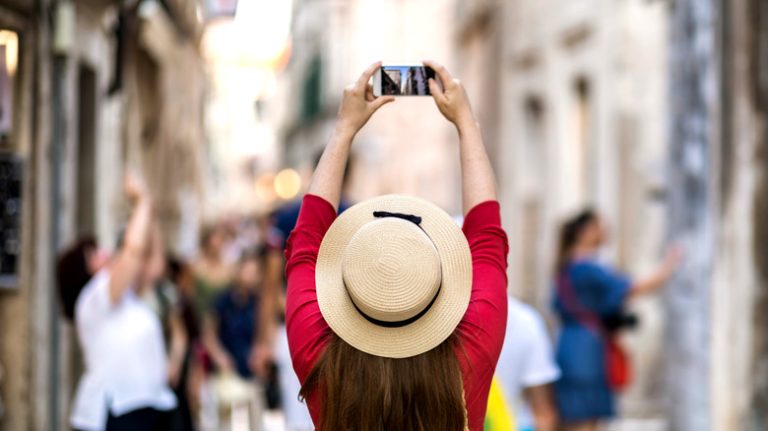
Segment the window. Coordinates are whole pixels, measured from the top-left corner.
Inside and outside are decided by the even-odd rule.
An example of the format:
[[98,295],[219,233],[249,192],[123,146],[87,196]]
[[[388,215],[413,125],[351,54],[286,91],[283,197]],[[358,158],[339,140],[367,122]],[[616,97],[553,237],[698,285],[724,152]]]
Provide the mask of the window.
[[521,254],[520,281],[522,288],[519,294],[524,301],[539,306],[545,306],[549,274],[546,252],[546,227],[544,216],[546,201],[546,182],[548,182],[546,164],[546,132],[544,103],[539,97],[532,95],[526,98],[522,106],[524,122],[523,162],[522,169],[521,231],[519,237]]
[[18,286],[17,272],[20,258],[22,190],[22,161],[15,155],[0,152],[0,201],[3,205],[0,205],[0,288],[14,288]]
[[0,28],[0,288],[16,288],[18,284],[17,274],[20,256],[21,228],[22,189],[23,163],[21,158],[13,151],[15,148],[14,125],[17,120],[16,82],[19,54],[19,35],[13,31]]
[[13,139],[14,110],[15,80],[18,64],[19,40],[18,34],[10,30],[0,29],[0,147],[5,147],[10,146],[9,140]]
[[96,126],[97,114],[96,110],[97,96],[97,81],[95,71],[84,63],[79,66],[78,89],[78,131],[77,198],[76,216],[78,235],[94,234],[96,228],[95,221],[96,204],[95,199],[95,184],[93,180],[96,174],[96,135]]
[[593,135],[592,89],[589,80],[584,77],[578,77],[573,83],[573,101],[571,135],[570,133],[572,146],[568,152],[571,156],[573,165],[571,169],[574,188],[573,192],[581,204],[594,198],[596,176],[594,171],[595,161],[592,141]]
[[310,63],[308,68],[303,86],[303,95],[301,114],[302,121],[310,121],[314,119],[321,113],[322,81],[322,63],[320,57],[316,55]]
[[543,180],[546,174],[544,171],[545,166],[546,132],[544,121],[544,108],[542,100],[535,96],[528,96],[523,105],[524,125],[524,152],[523,156],[525,161],[524,165],[523,192],[526,196],[537,196],[543,193]]

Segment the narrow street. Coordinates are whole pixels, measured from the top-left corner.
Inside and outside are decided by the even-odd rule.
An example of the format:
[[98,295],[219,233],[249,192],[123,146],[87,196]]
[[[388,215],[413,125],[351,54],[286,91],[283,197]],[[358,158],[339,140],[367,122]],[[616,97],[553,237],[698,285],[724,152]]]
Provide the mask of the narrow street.
[[[156,280],[135,275],[130,288],[157,316],[164,344],[163,377],[175,400],[173,430],[232,431],[303,431],[315,428],[300,394],[286,331],[285,248],[322,152],[338,134],[339,108],[349,87],[373,61],[400,67],[395,75],[373,75],[369,104],[378,90],[429,92],[423,60],[439,61],[464,87],[495,175],[503,229],[508,239],[507,276],[509,296],[529,307],[543,321],[550,359],[565,376],[585,355],[565,348],[569,310],[559,289],[565,222],[589,213],[599,228],[590,260],[620,275],[629,287],[620,311],[631,322],[615,332],[631,363],[631,383],[615,394],[616,412],[598,417],[600,431],[768,431],[768,13],[768,1],[759,0],[0,0],[0,431],[58,431],[74,429],[79,385],[95,366],[84,346],[76,303],[81,290],[135,243],[135,218],[146,198],[152,218],[136,273],[156,271]],[[383,194],[411,195],[428,200],[462,223],[465,218],[459,135],[430,97],[399,96],[376,112],[354,138],[344,175],[340,209]],[[508,406],[520,430],[533,431],[537,414],[521,385]],[[562,410],[563,391],[556,379],[545,382],[553,404]],[[630,290],[650,278],[658,287],[636,296]],[[133,332],[118,332],[129,344]]]

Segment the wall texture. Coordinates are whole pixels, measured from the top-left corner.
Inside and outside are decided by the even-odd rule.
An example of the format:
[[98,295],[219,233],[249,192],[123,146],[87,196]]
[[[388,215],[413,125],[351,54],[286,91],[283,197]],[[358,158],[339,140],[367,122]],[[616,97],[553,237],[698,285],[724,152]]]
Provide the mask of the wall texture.
[[747,16],[752,24],[748,49],[749,67],[751,71],[750,93],[756,116],[761,120],[761,126],[755,140],[754,164],[758,170],[756,182],[757,186],[753,193],[754,205],[752,217],[755,232],[752,242],[754,253],[754,264],[758,271],[758,288],[753,305],[754,317],[752,322],[756,330],[752,340],[754,364],[749,370],[754,376],[755,385],[752,389],[749,411],[749,429],[755,431],[768,428],[768,312],[768,270],[768,187],[768,2],[757,0],[747,1]]
[[720,199],[720,215],[716,272],[713,300],[713,385],[713,429],[768,430],[766,399],[768,392],[768,344],[765,315],[768,288],[765,221],[768,217],[766,203],[768,166],[766,162],[768,77],[768,5],[764,1],[736,0],[721,3],[721,70],[722,108],[719,187]]
[[768,88],[768,4],[760,0],[702,1],[677,0],[671,10],[670,94],[671,98],[669,196],[670,235],[682,235],[687,251],[686,262],[668,292],[667,366],[666,370],[669,413],[672,430],[768,430],[768,336],[765,310],[768,306],[768,227],[768,135],[766,131]]
[[[661,198],[666,158],[666,135],[667,5],[660,2],[596,0],[542,0],[509,2],[457,2],[465,20],[459,20],[459,55],[465,70],[496,68],[487,84],[480,73],[461,75],[467,82],[476,81],[496,89],[497,97],[483,97],[487,88],[475,83],[467,87],[477,113],[498,111],[498,115],[481,118],[484,132],[495,152],[503,221],[510,237],[509,293],[535,305],[545,316],[551,313],[552,271],[558,231],[562,220],[589,204],[597,208],[607,220],[611,235],[603,256],[633,277],[642,277],[658,263],[664,242],[665,206]],[[642,422],[643,429],[657,429],[664,409],[661,401],[664,385],[658,371],[662,355],[663,314],[659,297],[653,296],[632,301],[631,308],[640,318],[640,327],[626,333],[625,344],[631,353],[636,375],[633,386],[621,396],[621,417]],[[493,49],[494,37],[489,31],[498,31],[499,46]],[[469,20],[469,11],[475,11],[475,21]]]
[[[98,235],[102,245],[110,247],[123,220],[121,182],[126,159],[124,129],[131,127],[129,112],[141,113],[134,89],[124,85],[122,91],[109,92],[118,64],[133,72],[131,58],[117,64],[115,32],[118,2],[110,0],[74,0],[73,46],[65,55],[53,56],[51,48],[54,8],[49,0],[0,0],[0,27],[14,29],[21,35],[18,92],[14,114],[20,123],[12,147],[25,162],[22,252],[19,289],[0,292],[0,395],[5,413],[0,415],[0,430],[23,431],[66,429],[69,403],[79,372],[75,343],[71,328],[57,313],[58,299],[52,263],[58,250],[52,248],[55,226],[59,247],[65,247],[86,230]],[[153,190],[157,190],[163,220],[173,242],[184,216],[178,208],[180,192],[196,189],[199,171],[196,164],[203,149],[202,100],[205,78],[196,48],[198,29],[186,31],[170,19],[164,9],[141,10],[144,32],[127,35],[150,51],[152,43],[163,43],[158,26],[165,26],[165,50],[152,51],[160,65],[161,90],[158,95],[163,107],[159,139],[148,146],[136,141],[135,167],[143,171]],[[60,210],[53,211],[52,188],[56,185]],[[175,1],[192,11],[197,2],[189,0]],[[86,126],[94,144],[84,147]],[[53,164],[54,152],[60,156],[59,163]],[[92,202],[84,215],[83,202]],[[58,349],[54,349],[54,336],[58,337]],[[86,75],[92,76],[91,82],[82,78]],[[94,98],[90,106],[83,100]],[[51,409],[54,399],[58,409]],[[52,423],[51,413],[58,415]]]
[[717,142],[717,93],[716,6],[713,0],[680,0],[673,3],[670,20],[670,109],[668,201],[669,205],[668,231],[672,237],[683,241],[687,253],[685,262],[666,292],[667,324],[666,366],[667,389],[671,430],[709,430],[711,421],[709,396],[710,350],[710,301],[713,258],[714,212],[712,185],[714,174],[712,154]]
[[[34,406],[29,394],[39,382],[37,371],[47,370],[45,358],[32,362],[30,358],[45,339],[40,329],[45,329],[49,319],[39,318],[36,326],[28,311],[39,305],[45,306],[46,302],[40,300],[39,289],[46,280],[33,271],[39,263],[42,267],[48,254],[43,250],[41,255],[35,245],[39,240],[38,205],[47,198],[45,179],[32,176],[38,166],[47,164],[49,154],[41,150],[38,144],[47,143],[49,128],[47,112],[35,112],[35,107],[41,98],[48,95],[50,80],[40,81],[50,69],[48,63],[38,61],[39,48],[48,48],[45,23],[38,21],[32,13],[33,5],[31,1],[0,1],[0,27],[15,29],[20,35],[20,64],[17,70],[18,90],[14,110],[20,130],[14,138],[13,146],[25,163],[22,216],[23,220],[19,287],[15,290],[0,292],[0,359],[0,397],[3,403],[4,410],[0,417],[0,430],[26,430],[32,428],[32,410]],[[41,127],[34,127],[32,120],[36,114]]]

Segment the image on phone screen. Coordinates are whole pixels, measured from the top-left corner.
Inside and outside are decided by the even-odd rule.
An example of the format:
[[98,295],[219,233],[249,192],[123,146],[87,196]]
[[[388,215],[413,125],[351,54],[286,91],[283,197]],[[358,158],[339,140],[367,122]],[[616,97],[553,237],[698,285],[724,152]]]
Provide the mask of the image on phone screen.
[[401,96],[409,95],[420,96],[427,96],[431,95],[429,88],[428,81],[431,78],[435,78],[435,73],[433,69],[423,66],[382,66],[381,71],[381,94]]

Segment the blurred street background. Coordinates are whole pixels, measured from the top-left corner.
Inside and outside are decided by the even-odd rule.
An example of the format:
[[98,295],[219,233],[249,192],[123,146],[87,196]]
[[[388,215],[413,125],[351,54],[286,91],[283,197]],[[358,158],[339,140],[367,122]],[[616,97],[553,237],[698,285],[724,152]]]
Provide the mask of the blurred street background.
[[[129,210],[122,193],[122,174],[130,169],[142,174],[155,198],[167,250],[189,261],[198,256],[203,226],[259,220],[303,194],[316,159],[331,133],[342,91],[369,63],[416,64],[427,58],[442,62],[466,86],[498,176],[504,226],[510,238],[509,287],[514,295],[537,308],[551,323],[552,271],[559,222],[588,204],[596,207],[610,224],[611,241],[604,257],[629,273],[641,274],[657,263],[667,243],[679,242],[686,252],[682,266],[663,293],[632,303],[641,325],[624,336],[637,372],[632,387],[621,396],[621,418],[610,426],[617,430],[725,431],[768,430],[768,3],[764,0],[0,0],[0,430],[64,430],[82,361],[73,327],[59,313],[54,266],[57,254],[84,234],[93,234],[101,245],[113,249]],[[355,140],[346,196],[352,202],[385,193],[406,193],[428,198],[458,217],[461,211],[457,135],[427,97],[400,98],[377,113]]]

